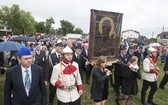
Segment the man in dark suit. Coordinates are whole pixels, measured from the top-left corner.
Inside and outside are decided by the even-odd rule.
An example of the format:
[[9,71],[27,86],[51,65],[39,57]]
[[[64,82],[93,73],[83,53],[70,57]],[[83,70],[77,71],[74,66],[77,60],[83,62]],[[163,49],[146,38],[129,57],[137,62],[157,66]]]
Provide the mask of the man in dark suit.
[[160,89],[165,89],[165,87],[164,87],[168,81],[168,55],[166,58],[166,62],[163,69],[165,72],[165,74],[159,86]]
[[42,51],[42,49],[41,45],[37,45],[36,47],[36,51],[35,58],[36,58],[34,63],[45,68],[46,66],[46,55],[44,51]]
[[[86,66],[85,70],[86,72],[86,83],[89,84],[90,84],[89,79],[90,81],[91,71],[93,66],[92,65],[88,63]],[[88,46],[89,46],[87,42],[85,44],[84,42],[84,47],[81,54],[85,59],[88,59]],[[88,62],[89,62],[89,61],[88,60]]]
[[86,58],[85,60],[84,58],[81,54],[82,51],[81,46],[78,45],[74,47],[75,53],[73,55],[73,61],[77,62],[79,67],[79,72],[81,76],[82,82],[83,80],[83,73],[85,69]]
[[[17,65],[7,70],[6,74],[6,78],[4,88],[4,105],[45,105],[47,104],[46,95],[46,91],[45,84],[43,78],[43,69],[39,66],[32,64],[32,56],[30,51],[29,48],[25,47],[24,47],[20,49],[17,55],[20,63],[20,65]],[[10,96],[14,95],[13,96],[13,97]]]
[[[46,56],[44,52],[44,55],[42,51],[41,54],[42,55],[37,55],[36,51],[32,48],[30,48],[30,49],[32,56],[32,64],[35,64],[42,67],[43,69],[43,75],[45,83],[46,86],[47,84],[48,77],[47,74],[48,74],[47,71],[46,60]],[[45,58],[44,59],[44,57],[45,57]],[[43,60],[44,60],[44,61],[43,62]]]
[[123,76],[124,72],[124,68],[125,68],[124,64],[127,64],[128,60],[129,62],[130,57],[127,52],[127,50],[125,46],[121,46],[120,50],[119,59],[118,57],[118,62],[113,64],[115,68],[114,71],[114,80],[115,84],[114,86],[114,90],[116,94],[116,96],[115,100],[117,105],[120,105],[119,101],[124,100],[123,94],[122,96],[121,94],[121,88],[120,88],[123,82],[124,74]]
[[[55,44],[55,48],[56,52],[51,54],[50,56],[49,54],[48,61],[48,68],[49,66],[48,71],[49,69],[48,74],[49,72],[48,76],[48,78],[49,76],[48,81],[50,81],[50,80],[52,73],[54,64],[55,65],[59,63],[61,59],[62,49],[63,51],[64,46],[61,41],[59,44],[57,40],[57,44]],[[56,93],[56,87],[54,86],[49,82],[49,89],[50,93],[49,94],[49,105],[53,105],[53,101]]]
[[134,55],[138,57],[138,65],[140,68],[141,55],[142,51],[139,47],[135,46],[135,48]]

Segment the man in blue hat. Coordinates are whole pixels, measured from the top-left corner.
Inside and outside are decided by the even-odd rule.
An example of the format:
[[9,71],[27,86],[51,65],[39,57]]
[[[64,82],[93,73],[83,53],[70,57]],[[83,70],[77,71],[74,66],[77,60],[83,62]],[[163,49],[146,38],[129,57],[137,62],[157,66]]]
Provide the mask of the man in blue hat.
[[[25,47],[24,47],[20,49],[17,55],[20,64],[13,67],[9,68],[6,73],[6,78],[4,88],[4,105],[45,105],[47,104],[46,97],[46,93],[45,84],[43,78],[43,69],[40,67],[36,65],[32,64],[32,55],[29,48]],[[10,96],[13,94],[13,97]]]

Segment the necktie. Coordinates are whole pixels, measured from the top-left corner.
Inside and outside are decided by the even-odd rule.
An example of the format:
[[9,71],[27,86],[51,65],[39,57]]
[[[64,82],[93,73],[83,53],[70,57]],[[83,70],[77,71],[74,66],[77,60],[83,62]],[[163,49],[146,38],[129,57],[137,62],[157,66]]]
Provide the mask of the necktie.
[[26,72],[25,79],[25,89],[28,97],[29,93],[30,87],[30,83],[31,85],[30,81],[30,77],[28,72],[30,71],[26,70],[24,71]]
[[79,62],[79,55],[77,55],[77,59]]
[[40,53],[41,52],[37,50],[37,54],[39,55]]
[[33,57],[32,62],[35,63],[35,57]]
[[86,56],[88,56],[88,50],[86,49],[85,48]]
[[60,61],[61,59],[61,55],[59,53],[58,58]]

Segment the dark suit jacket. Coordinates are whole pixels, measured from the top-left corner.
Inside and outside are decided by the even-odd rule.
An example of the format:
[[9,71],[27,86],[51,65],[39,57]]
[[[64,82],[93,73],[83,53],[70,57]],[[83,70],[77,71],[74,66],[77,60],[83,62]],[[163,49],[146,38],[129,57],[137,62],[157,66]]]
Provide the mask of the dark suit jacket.
[[40,51],[40,54],[37,54],[36,52],[35,60],[35,64],[40,65],[38,66],[46,67],[46,55],[44,51]]
[[[90,64],[86,66],[88,67],[85,68],[86,73],[89,73],[90,76],[91,72],[91,71],[93,67],[94,66]],[[85,49],[83,49],[81,54],[84,58],[88,60],[88,55],[86,53]]]
[[[42,68],[36,65],[32,65],[31,68],[32,79],[31,86],[29,94],[29,96],[26,95],[25,88],[23,83],[21,67],[20,65],[17,65],[7,70],[6,74],[6,78],[4,88],[4,105],[45,105],[47,104],[46,97],[46,90],[43,78]],[[11,99],[11,94],[13,94],[13,99]]]
[[138,66],[140,67],[141,56],[141,52],[140,51],[136,51],[135,50],[134,55],[138,57]]
[[55,94],[56,92],[56,87],[54,86],[50,83],[50,79],[52,74],[53,68],[53,66],[59,63],[60,62],[60,58],[55,54],[57,53],[51,53],[53,54],[49,55],[47,62],[48,62],[47,69],[48,67],[47,71],[48,69],[48,80],[50,84],[49,87],[50,93]]
[[35,55],[35,61],[33,63],[37,65],[42,67],[46,65],[43,65],[42,57],[38,55]]
[[39,66],[43,67],[44,80],[47,81],[48,77],[47,76],[47,66],[46,55],[44,51],[40,51],[40,52],[39,56],[36,52],[34,64],[35,64]]
[[86,53],[85,49],[83,49],[81,54],[86,58],[88,59],[88,55]]
[[85,70],[85,63],[86,61],[82,55],[81,56],[80,54],[78,59],[74,53],[73,57],[73,61],[77,62],[79,67],[80,72],[81,70]]
[[164,71],[168,71],[168,55],[166,58],[166,62],[163,69]]

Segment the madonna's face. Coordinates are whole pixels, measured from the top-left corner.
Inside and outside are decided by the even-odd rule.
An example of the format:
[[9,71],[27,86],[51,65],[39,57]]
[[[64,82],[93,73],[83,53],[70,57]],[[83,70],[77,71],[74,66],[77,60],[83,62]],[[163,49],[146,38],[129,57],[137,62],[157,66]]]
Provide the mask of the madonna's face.
[[110,21],[106,20],[105,20],[102,25],[102,29],[104,34],[109,34],[109,33],[111,29],[111,25]]

